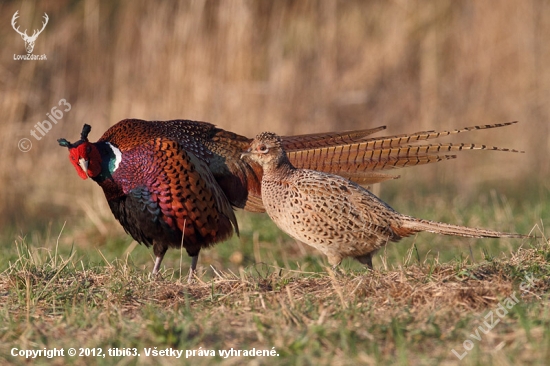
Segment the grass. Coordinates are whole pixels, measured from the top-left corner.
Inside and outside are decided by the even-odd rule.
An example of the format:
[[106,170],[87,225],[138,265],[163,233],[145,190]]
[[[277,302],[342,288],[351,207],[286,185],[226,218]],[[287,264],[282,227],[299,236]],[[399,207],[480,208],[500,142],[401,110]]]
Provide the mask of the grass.
[[[227,130],[251,136],[267,129],[283,134],[364,128],[387,124],[391,134],[519,120],[521,124],[504,129],[475,132],[450,141],[471,142],[526,150],[525,154],[471,152],[434,167],[418,167],[400,172],[402,179],[384,185],[384,198],[401,212],[428,219],[526,233],[550,214],[547,178],[550,171],[548,133],[550,74],[548,66],[550,6],[544,2],[509,2],[497,8],[490,2],[279,1],[275,2],[223,2],[71,1],[62,6],[53,1],[0,2],[6,22],[0,29],[0,39],[9,55],[24,53],[24,43],[7,23],[17,10],[22,29],[40,27],[45,12],[51,22],[37,40],[35,54],[47,54],[47,62],[25,62],[5,59],[1,66],[0,135],[0,251],[0,363],[21,364],[27,360],[10,356],[10,348],[39,349],[45,347],[148,347],[188,349],[276,348],[279,358],[216,358],[223,363],[336,364],[458,364],[453,354],[484,320],[483,316],[519,286],[527,271],[538,275],[536,285],[491,332],[482,336],[461,364],[541,363],[548,356],[547,245],[543,240],[473,240],[422,234],[388,246],[375,257],[375,271],[369,272],[353,261],[343,261],[341,274],[331,274],[322,255],[280,233],[264,216],[239,214],[242,235],[201,253],[199,280],[191,287],[184,282],[190,259],[183,253],[171,249],[163,264],[163,279],[154,281],[147,276],[152,267],[151,251],[133,242],[114,221],[100,189],[78,179],[56,139],[77,137],[85,121],[94,127],[90,136],[95,142],[108,127],[124,118],[159,119],[185,118],[212,122]],[[161,364],[168,359],[141,356],[138,361],[131,357],[37,359],[37,364]],[[42,140],[35,140],[29,133],[62,98],[73,106]],[[32,151],[22,152],[15,146],[24,137],[33,141]],[[457,185],[452,194],[432,193],[444,183]],[[214,358],[194,356],[187,363],[209,364]],[[490,193],[505,191],[506,181],[514,185],[506,196]],[[471,194],[482,185],[489,187],[484,194]]]
[[[423,234],[390,245],[375,257],[375,271],[368,271],[354,261],[344,261],[339,272],[334,273],[320,254],[291,240],[283,234],[263,215],[238,213],[242,235],[201,253],[198,276],[194,284],[186,284],[189,256],[176,250],[168,251],[160,279],[150,279],[149,272],[152,267],[151,251],[116,230],[104,243],[89,231],[72,232],[71,228],[50,228],[38,234],[16,239],[13,245],[4,245],[5,260],[0,271],[0,360],[4,364],[23,364],[26,359],[11,356],[11,349],[89,348],[105,353],[106,357],[37,358],[37,364],[168,364],[324,364],[341,365],[372,364],[543,364],[550,353],[550,314],[548,308],[550,253],[545,237],[529,240],[480,241]],[[528,232],[528,215],[517,214],[516,221],[506,215],[506,207],[515,203],[487,205],[482,197],[480,205],[464,202],[470,211],[458,204],[451,210],[442,211],[443,215],[460,216],[465,224],[479,223],[484,226]],[[224,359],[218,351],[232,350],[274,350],[279,356],[253,357],[234,354]],[[146,356],[146,351],[171,348],[183,351],[181,359]],[[446,218],[425,212],[414,196],[404,211],[438,220]],[[495,311],[513,294],[520,300],[501,319]],[[113,348],[137,350],[141,357],[129,355],[109,356],[108,350]],[[491,310],[497,324],[488,332],[486,323]],[[519,288],[527,276],[533,279],[532,286]],[[215,352],[215,356],[198,354],[206,350]],[[109,232],[113,223],[111,218],[105,221]],[[439,200],[433,200],[436,207],[443,203]],[[422,201],[433,202],[427,195]],[[459,360],[452,350],[464,358]]]

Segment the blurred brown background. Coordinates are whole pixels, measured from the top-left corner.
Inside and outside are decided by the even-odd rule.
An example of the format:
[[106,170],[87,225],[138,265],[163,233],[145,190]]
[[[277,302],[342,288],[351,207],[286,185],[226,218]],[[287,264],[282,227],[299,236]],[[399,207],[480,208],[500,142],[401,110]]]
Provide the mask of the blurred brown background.
[[[407,195],[418,184],[435,190],[450,186],[461,192],[473,192],[484,184],[491,187],[506,186],[520,196],[533,187],[546,187],[549,170],[550,60],[550,2],[542,0],[510,1],[305,1],[112,1],[85,0],[81,1],[5,1],[0,4],[0,38],[2,45],[0,67],[0,222],[23,232],[40,220],[64,219],[73,214],[85,214],[100,228],[102,217],[111,217],[101,189],[91,181],[82,182],[68,161],[66,150],[57,146],[56,138],[78,139],[83,123],[92,124],[91,140],[96,141],[109,126],[124,118],[203,120],[250,137],[265,130],[289,134],[362,128],[386,125],[390,134],[459,127],[519,120],[521,124],[506,128],[461,135],[459,141],[474,142],[526,150],[526,155],[495,152],[466,152],[456,161],[402,171],[402,180],[386,183]],[[14,61],[13,55],[26,54],[23,42],[10,23],[16,9],[20,16],[16,23],[29,34],[40,28],[44,11],[49,15],[49,22],[36,41],[34,55],[47,54],[47,61]],[[63,97],[73,108],[38,142],[29,133]],[[34,145],[28,153],[20,152],[17,141],[28,137]]]

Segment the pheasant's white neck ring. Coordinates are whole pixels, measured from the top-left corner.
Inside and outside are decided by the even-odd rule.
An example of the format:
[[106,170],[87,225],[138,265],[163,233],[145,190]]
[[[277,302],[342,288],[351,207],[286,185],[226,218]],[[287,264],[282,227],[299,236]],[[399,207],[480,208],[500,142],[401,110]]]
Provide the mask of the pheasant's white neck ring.
[[115,158],[113,162],[112,163],[112,168],[111,173],[113,173],[117,170],[122,159],[122,154],[120,150],[115,146],[108,142],[106,143],[112,151],[115,156]]

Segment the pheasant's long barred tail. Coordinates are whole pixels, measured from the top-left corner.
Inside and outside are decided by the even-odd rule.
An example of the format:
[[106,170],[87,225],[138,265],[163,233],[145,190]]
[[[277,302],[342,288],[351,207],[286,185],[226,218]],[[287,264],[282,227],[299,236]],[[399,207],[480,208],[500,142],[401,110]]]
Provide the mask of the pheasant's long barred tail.
[[490,146],[482,144],[462,143],[452,144],[454,143],[450,143],[444,144],[441,143],[437,144],[413,145],[404,146],[410,149],[412,153],[423,153],[446,152],[456,151],[471,150],[485,150],[498,151],[518,153],[524,153],[526,151],[507,148],[502,148],[494,146]]
[[466,150],[488,150],[521,153],[517,150],[477,144],[442,144],[410,145],[396,148],[384,149],[371,149],[365,147],[365,143],[295,151],[288,153],[289,158],[296,167],[338,174],[361,184],[370,184],[397,177],[381,173],[372,174],[376,171],[422,165],[438,162],[443,160],[456,159],[457,155],[443,153],[452,152],[458,152]]
[[[306,162],[311,169],[318,170],[313,167],[321,168],[328,165],[340,164],[352,164],[353,168],[370,170],[379,169],[388,169],[392,167],[403,167],[419,158],[415,165],[449,159],[456,158],[456,155],[433,155],[438,153],[457,152],[467,150],[489,150],[521,153],[524,151],[477,144],[467,144],[463,143],[457,144],[441,144],[409,145],[397,148],[381,149],[371,149],[363,143],[312,149],[305,149],[288,153],[289,158],[293,161]],[[394,166],[384,166],[379,163],[395,162]],[[300,163],[300,167],[305,168],[306,165]],[[423,162],[423,158],[429,158],[427,161]],[[345,170],[347,165],[342,165]],[[403,158],[403,164],[400,163]]]
[[406,234],[400,236],[407,236],[413,233],[424,231],[445,235],[458,236],[477,238],[527,238],[530,236],[514,233],[510,233],[478,228],[468,227],[443,223],[427,220],[417,219],[413,217],[402,215],[403,221],[401,227],[396,231],[401,231],[400,234]]
[[[393,149],[398,150],[396,155],[392,156],[390,150],[373,151],[367,152],[356,151],[352,154],[349,150],[345,155],[341,153],[341,147],[336,148],[318,149],[293,152],[288,154],[289,158],[296,167],[324,172],[337,174],[353,181],[361,185],[368,184],[378,183],[386,180],[399,178],[399,176],[383,173],[380,171],[384,170],[436,163],[443,160],[455,159],[458,155],[416,155],[409,150],[409,153],[404,156],[399,156],[399,151],[407,149]],[[335,153],[340,148],[340,153]]]
[[352,144],[367,140],[366,137],[378,132],[386,129],[386,126],[382,126],[370,129],[350,131],[338,133],[321,133],[290,136],[281,137],[283,146],[286,152],[307,149]]
[[376,141],[366,143],[358,143],[310,149],[304,149],[287,153],[290,157],[320,164],[347,163],[359,164],[364,163],[388,161],[403,157],[414,157],[437,153],[456,152],[467,150],[487,150],[520,153],[525,152],[519,150],[489,146],[483,144],[461,143],[456,144],[450,143],[443,144],[403,145],[398,147],[388,148],[375,148]]
[[449,131],[440,131],[438,132],[433,130],[427,131],[423,131],[407,134],[401,134],[379,138],[371,138],[365,141],[374,142],[370,147],[371,149],[396,147],[401,146],[419,141],[424,141],[452,135],[455,135],[466,132],[481,130],[497,128],[509,126],[518,123],[518,121],[509,122],[496,124],[479,125],[466,127]]
[[353,131],[347,134],[332,134],[328,140],[323,139],[323,134],[307,135],[302,135],[303,140],[299,142],[292,138],[287,141],[282,137],[282,145],[293,165],[299,168],[316,170],[328,173],[338,174],[361,184],[369,184],[397,178],[396,176],[380,173],[373,174],[373,171],[392,169],[427,164],[457,158],[455,154],[444,154],[451,152],[458,152],[466,150],[487,150],[517,153],[524,153],[518,150],[472,143],[446,143],[411,145],[411,143],[433,139],[465,132],[509,126],[518,122],[509,122],[497,124],[472,126],[450,131],[428,131],[377,138],[370,138],[360,142],[348,143],[339,143],[354,141],[382,129],[381,127],[370,130]]

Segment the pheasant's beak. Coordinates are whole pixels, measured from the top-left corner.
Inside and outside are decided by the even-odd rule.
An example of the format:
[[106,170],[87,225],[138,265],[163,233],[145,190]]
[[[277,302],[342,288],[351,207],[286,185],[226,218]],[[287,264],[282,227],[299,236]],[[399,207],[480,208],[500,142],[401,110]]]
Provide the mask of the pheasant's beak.
[[79,165],[85,173],[89,179],[88,170],[89,161],[84,159],[85,158],[80,158],[79,161]]
[[249,149],[242,153],[241,154],[240,158],[242,159],[244,157],[250,156],[251,154],[251,148],[249,148]]

